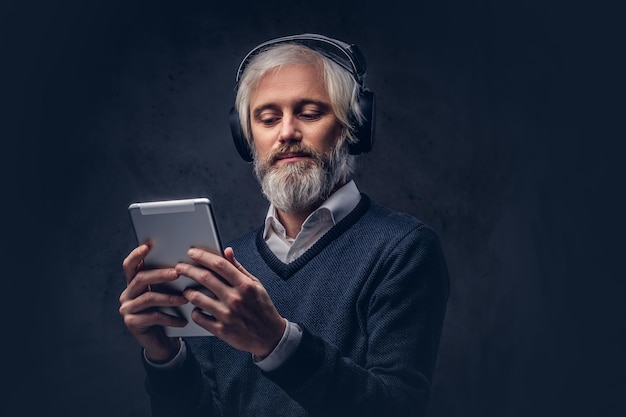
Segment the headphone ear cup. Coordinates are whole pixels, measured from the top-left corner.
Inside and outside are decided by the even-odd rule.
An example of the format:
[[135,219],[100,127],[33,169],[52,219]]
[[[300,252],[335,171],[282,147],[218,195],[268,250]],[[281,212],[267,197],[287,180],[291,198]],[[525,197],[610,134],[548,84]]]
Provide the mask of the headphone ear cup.
[[244,136],[242,131],[241,126],[239,115],[235,107],[232,107],[229,114],[229,120],[231,132],[235,146],[241,157],[247,162],[252,162],[253,158],[252,153],[249,146],[247,141]]
[[349,145],[349,153],[353,155],[357,155],[362,153],[366,153],[372,150],[374,138],[375,122],[375,95],[371,90],[364,89],[361,93],[359,99],[359,106],[364,119],[362,123],[356,128],[356,135],[358,142]]

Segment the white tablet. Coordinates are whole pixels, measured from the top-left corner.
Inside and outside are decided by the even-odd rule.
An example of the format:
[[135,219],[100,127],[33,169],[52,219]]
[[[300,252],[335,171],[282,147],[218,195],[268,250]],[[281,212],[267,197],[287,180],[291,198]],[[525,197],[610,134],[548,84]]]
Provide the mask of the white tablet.
[[[213,212],[212,204],[208,198],[185,199],[134,203],[128,207],[138,244],[146,243],[152,248],[144,260],[145,268],[152,269],[175,266],[179,262],[194,263],[187,255],[187,251],[192,247],[200,248],[216,254],[223,255],[221,242]],[[162,309],[165,313],[186,318],[188,323],[184,328],[165,327],[165,334],[171,337],[211,336],[212,334],[195,323],[191,318],[191,313],[196,307],[189,303],[179,307]],[[179,292],[190,287],[197,288],[211,296],[209,291],[187,276],[181,276],[171,283],[163,284],[159,291],[174,291]]]

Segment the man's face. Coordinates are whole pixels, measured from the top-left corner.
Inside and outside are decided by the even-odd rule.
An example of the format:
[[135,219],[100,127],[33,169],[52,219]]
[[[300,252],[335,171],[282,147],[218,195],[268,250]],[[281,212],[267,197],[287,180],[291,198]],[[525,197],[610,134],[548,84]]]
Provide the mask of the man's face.
[[337,142],[341,134],[341,126],[331,109],[330,99],[320,72],[314,66],[301,64],[291,64],[268,72],[261,80],[251,100],[250,107],[250,120],[254,146],[256,150],[256,157],[261,160],[267,158],[270,154],[278,152],[272,164],[285,165],[304,161],[308,158],[305,153],[292,152],[286,153],[282,152],[298,145],[328,155]]
[[309,210],[329,196],[333,190],[347,175],[348,157],[347,148],[337,146],[343,128],[332,111],[329,97],[321,74],[313,65],[291,64],[269,72],[262,78],[256,91],[252,96],[250,107],[250,121],[253,138],[255,173],[261,184],[265,195],[278,209],[287,212],[300,212]]

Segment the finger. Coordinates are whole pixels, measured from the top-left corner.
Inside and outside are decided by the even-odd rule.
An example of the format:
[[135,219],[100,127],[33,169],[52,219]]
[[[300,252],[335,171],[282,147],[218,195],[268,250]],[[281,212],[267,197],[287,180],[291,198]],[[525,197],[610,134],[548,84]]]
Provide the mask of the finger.
[[225,298],[230,285],[212,271],[198,266],[185,263],[180,263],[176,265],[175,270],[179,275],[183,275],[192,279],[202,286],[211,291],[217,298],[221,299]]
[[139,246],[132,251],[130,253],[124,260],[122,265],[123,269],[127,282],[127,284],[133,279],[136,274],[138,269],[142,264],[143,259],[149,251],[149,247],[145,244]]
[[200,309],[204,314],[208,314],[212,316],[216,319],[222,318],[227,312],[226,306],[216,298],[203,292],[202,290],[190,289],[186,289],[183,293],[184,297],[192,304]]
[[178,278],[178,274],[175,269],[171,268],[162,269],[145,270],[138,273],[128,284],[127,289],[129,298],[135,298],[146,291],[149,286],[172,281]]
[[218,335],[222,333],[224,325],[213,316],[205,313],[199,308],[197,308],[192,311],[191,317],[194,322],[214,335]]
[[191,259],[212,271],[218,276],[227,281],[231,286],[236,287],[240,285],[244,280],[241,271],[227,259],[221,256],[209,252],[194,248],[193,248],[188,251],[188,255]]
[[187,320],[182,317],[178,317],[170,315],[155,309],[151,311],[139,314],[130,314],[123,316],[125,326],[132,332],[143,332],[148,329],[155,326],[183,327],[187,324]]
[[234,252],[234,250],[230,247],[229,247],[224,250],[224,257],[236,267],[239,271],[243,273],[247,276],[254,281],[258,282],[258,279],[255,277],[244,268],[238,261],[235,257]]
[[156,292],[146,292],[135,298],[129,298],[127,293],[128,289],[126,289],[120,297],[120,306],[119,311],[121,315],[136,314],[153,308],[168,307],[177,307],[185,304],[189,301],[181,294],[168,294]]

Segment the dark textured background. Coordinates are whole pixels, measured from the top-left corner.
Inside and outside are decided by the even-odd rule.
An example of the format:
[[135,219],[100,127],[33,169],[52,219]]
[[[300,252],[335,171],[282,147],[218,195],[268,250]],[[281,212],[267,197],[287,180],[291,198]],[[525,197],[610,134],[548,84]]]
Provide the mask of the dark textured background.
[[[360,189],[382,204],[417,216],[440,232],[448,259],[452,288],[433,388],[430,416],[624,416],[624,294],[623,120],[619,14],[602,6],[561,1],[499,2],[450,0],[441,2],[353,1],[268,1],[253,2],[84,1],[4,3],[2,17],[3,144],[14,144],[3,154],[4,201],[15,195],[29,211],[21,217],[11,209],[3,251],[9,267],[2,283],[4,314],[3,361],[10,387],[0,407],[4,415],[148,416],[138,347],[125,329],[117,312],[119,294],[125,286],[120,263],[134,243],[126,207],[133,201],[206,195],[213,200],[223,236],[226,241],[260,225],[266,206],[248,165],[239,159],[230,139],[226,116],[233,100],[234,75],[241,56],[261,41],[292,33],[319,32],[358,44],[369,61],[368,85],[378,96],[377,140],[374,152],[360,158],[356,180]],[[19,226],[26,216],[35,228]]]

